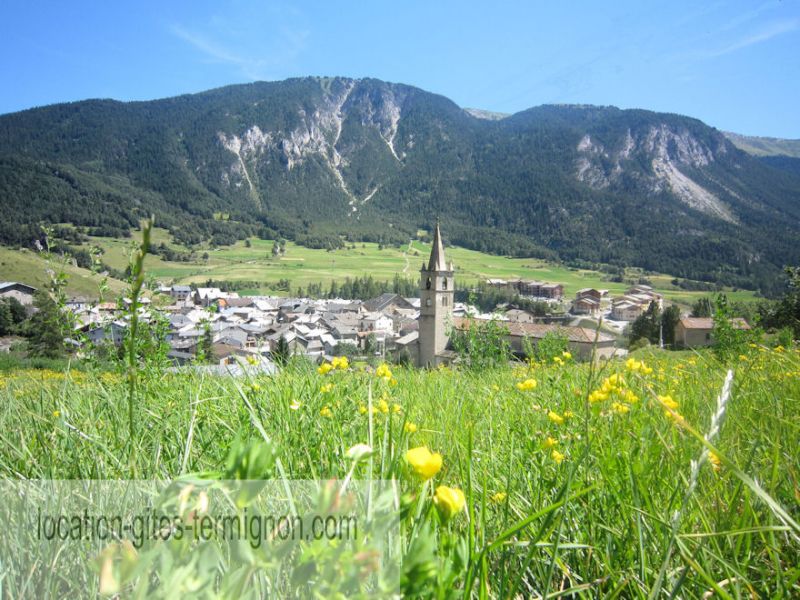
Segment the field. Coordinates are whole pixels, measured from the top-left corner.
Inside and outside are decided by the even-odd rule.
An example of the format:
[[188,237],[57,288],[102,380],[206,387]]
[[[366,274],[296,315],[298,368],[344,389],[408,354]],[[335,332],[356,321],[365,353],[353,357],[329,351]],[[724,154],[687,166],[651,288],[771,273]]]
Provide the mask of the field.
[[[680,598],[798,597],[800,593],[800,453],[800,352],[754,345],[727,366],[710,354],[651,350],[600,366],[563,361],[494,369],[418,371],[392,367],[393,373],[348,364],[323,373],[300,360],[276,376],[236,379],[143,370],[129,416],[129,390],[123,378],[113,371],[13,371],[0,374],[0,471],[3,477],[82,479],[210,477],[240,460],[241,444],[272,449],[278,460],[247,476],[286,479],[394,478],[399,482],[404,595],[410,597],[485,597]],[[38,565],[27,580],[52,591],[67,585],[50,565]],[[169,591],[176,594],[207,576],[198,566],[173,572]],[[732,392],[721,408],[716,404],[729,366],[734,370]],[[347,449],[366,443],[375,452],[367,459],[355,458]],[[21,596],[20,582],[7,576],[4,591],[11,596]],[[710,455],[701,441],[714,422],[720,427],[709,436]],[[406,453],[421,446],[441,455],[441,461],[422,452]],[[84,584],[97,590],[97,575]],[[135,565],[142,559],[134,553],[127,557]]]
[[[38,288],[47,286],[49,282],[48,269],[58,270],[60,266],[56,258],[50,265],[40,255],[28,250],[14,250],[0,246],[0,281],[18,281]],[[92,273],[88,270],[69,264],[63,268],[68,277],[66,290],[70,295],[83,296],[90,298],[97,298],[101,277]],[[112,298],[120,294],[125,285],[120,281],[109,278],[108,283]]]
[[[156,256],[147,256],[147,273],[161,280],[182,283],[201,283],[207,280],[246,281],[262,282],[261,287],[248,291],[252,293],[276,293],[268,285],[287,278],[293,289],[313,283],[329,284],[332,280],[369,275],[378,280],[392,280],[395,274],[416,279],[422,262],[430,254],[430,245],[415,240],[402,249],[386,247],[380,251],[375,243],[356,244],[356,248],[331,251],[311,249],[288,242],[286,254],[278,259],[271,256],[273,241],[252,239],[250,248],[241,242],[229,247],[208,250],[208,261],[199,258],[196,262],[167,262]],[[490,278],[526,278],[562,283],[567,297],[573,297],[576,290],[586,287],[595,287],[610,290],[612,294],[624,291],[629,286],[604,280],[604,274],[594,271],[573,269],[535,259],[518,259],[491,255],[458,247],[446,249],[447,258],[455,264],[457,281],[464,283],[473,283]],[[94,238],[93,242],[105,250],[103,261],[120,271],[126,267],[130,241],[107,238]],[[672,276],[660,274],[647,276],[658,290],[664,292],[667,298],[685,304],[710,292],[691,292],[677,288],[670,283]],[[752,291],[727,291],[731,300],[747,300],[756,297]],[[154,243],[168,242],[166,231],[155,229]],[[640,272],[630,268],[630,276]],[[202,257],[202,250],[196,254]]]

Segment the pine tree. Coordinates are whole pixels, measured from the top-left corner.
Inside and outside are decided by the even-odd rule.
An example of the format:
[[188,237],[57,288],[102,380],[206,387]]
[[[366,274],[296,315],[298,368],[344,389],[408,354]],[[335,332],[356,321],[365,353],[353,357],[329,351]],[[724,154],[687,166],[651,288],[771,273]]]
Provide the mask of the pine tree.
[[641,339],[646,339],[651,343],[658,343],[660,338],[661,320],[660,311],[656,302],[651,302],[646,312],[639,316],[633,323],[630,330],[630,338],[631,344]]
[[7,302],[3,301],[0,301],[0,336],[7,335],[11,333],[13,323],[12,320],[11,310]]
[[673,345],[675,341],[675,328],[681,317],[680,309],[677,306],[673,305],[664,310],[661,317],[661,325],[663,333],[663,341],[665,345]]
[[275,349],[271,352],[275,363],[279,366],[285,366],[289,359],[291,352],[288,343],[282,335],[278,340]]
[[28,344],[29,354],[33,356],[52,358],[60,357],[64,352],[64,322],[59,307],[47,292],[40,290],[34,294],[34,306],[37,310],[28,323],[27,331],[29,339]]

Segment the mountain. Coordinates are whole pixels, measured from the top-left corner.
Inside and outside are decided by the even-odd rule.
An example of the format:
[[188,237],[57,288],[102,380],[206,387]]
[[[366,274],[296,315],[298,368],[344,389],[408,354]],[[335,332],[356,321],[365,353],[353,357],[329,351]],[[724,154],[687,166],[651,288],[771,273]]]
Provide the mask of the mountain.
[[677,115],[594,106],[542,106],[501,118],[476,117],[446,98],[410,86],[369,79],[307,78],[233,86],[163,100],[125,103],[102,99],[61,104],[0,116],[0,194],[6,214],[0,225],[0,242],[24,246],[40,235],[38,224],[72,222],[95,234],[124,235],[150,212],[181,242],[225,244],[248,235],[283,236],[313,247],[336,246],[346,239],[401,243],[440,217],[448,242],[490,252],[561,259],[576,265],[603,263],[638,266],[686,277],[774,291],[783,265],[800,263],[800,175],[763,163],[739,149],[721,133],[697,120]]
[[754,156],[773,156],[782,155],[796,158],[800,158],[800,140],[784,139],[778,138],[751,136],[747,136],[730,132],[723,132],[725,136],[733,142],[737,147]]

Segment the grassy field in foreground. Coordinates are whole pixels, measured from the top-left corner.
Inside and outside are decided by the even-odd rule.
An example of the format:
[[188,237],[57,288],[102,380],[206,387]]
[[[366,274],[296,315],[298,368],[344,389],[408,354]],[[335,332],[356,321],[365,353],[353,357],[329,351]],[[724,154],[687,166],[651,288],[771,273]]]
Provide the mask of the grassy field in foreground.
[[[252,239],[248,248],[243,241],[231,246],[208,251],[209,259],[188,263],[163,261],[160,257],[148,256],[146,266],[148,274],[162,280],[174,280],[181,283],[200,283],[209,279],[233,281],[256,281],[264,284],[252,292],[270,293],[269,284],[288,278],[293,289],[313,283],[329,284],[331,280],[370,275],[379,280],[390,280],[397,274],[416,279],[423,260],[429,256],[430,245],[415,241],[401,249],[386,247],[381,251],[375,243],[356,244],[356,248],[330,251],[305,248],[289,242],[285,257],[271,258],[272,241]],[[604,281],[604,274],[594,271],[573,269],[535,259],[517,259],[486,254],[457,247],[447,249],[447,258],[455,263],[457,279],[463,283],[472,283],[489,278],[512,278],[516,277],[562,283],[565,287],[565,293],[570,299],[579,288],[589,287],[608,289],[613,293],[623,292],[627,284]],[[130,241],[107,238],[94,238],[93,242],[105,249],[104,262],[120,270],[125,269]],[[667,275],[647,276],[657,289],[664,292],[667,298],[686,304],[710,292],[691,292],[677,288],[670,283],[672,277]],[[728,291],[731,300],[747,300],[755,297],[752,291]],[[166,231],[155,229],[154,242],[167,241]],[[639,274],[638,270],[630,269],[630,275]]]
[[[400,484],[404,595],[410,597],[619,597],[623,598],[790,597],[800,596],[800,508],[800,353],[793,349],[753,347],[735,361],[733,386],[710,461],[690,427],[703,434],[709,430],[727,368],[710,355],[652,350],[637,354],[633,362],[613,361],[595,373],[588,364],[540,364],[477,371],[443,369],[431,372],[393,368],[393,374],[341,367],[323,375],[301,361],[274,377],[238,380],[187,374],[142,373],[142,386],[135,399],[135,437],[128,434],[127,386],[116,373],[28,371],[0,375],[0,473],[6,478],[173,478],[183,474],[220,472],[238,439],[272,444],[284,473],[267,466],[256,476],[295,479],[344,478],[352,467],[355,478],[396,478]],[[52,565],[39,565],[29,577],[45,587],[64,584]],[[197,565],[170,578],[172,593],[207,575]],[[375,452],[370,460],[355,464],[346,451],[356,444],[369,444]],[[406,451],[419,446],[442,455],[440,466],[435,459],[409,459]],[[442,485],[464,491],[464,507],[456,495],[432,491]],[[6,592],[16,596],[15,580],[6,579]],[[694,479],[692,460],[702,459]]]

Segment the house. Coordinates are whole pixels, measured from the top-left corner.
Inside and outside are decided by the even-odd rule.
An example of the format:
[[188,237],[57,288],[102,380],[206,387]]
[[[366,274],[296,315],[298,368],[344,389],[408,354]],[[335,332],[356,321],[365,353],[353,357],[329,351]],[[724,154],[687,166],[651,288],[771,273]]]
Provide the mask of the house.
[[550,299],[562,299],[564,291],[563,285],[559,284],[546,283],[540,287],[538,296]]
[[184,301],[191,296],[192,290],[190,286],[186,285],[176,285],[171,287],[169,293],[171,297],[178,301]]
[[506,290],[510,292],[515,292],[521,295],[539,298],[544,298],[558,300],[563,296],[563,285],[543,282],[542,281],[514,279],[509,280],[499,279],[488,279],[487,284],[492,287]]
[[214,303],[217,299],[224,297],[226,295],[218,288],[198,288],[194,294],[195,303],[205,307],[207,307]]
[[576,300],[583,298],[590,297],[598,301],[598,303],[608,294],[607,290],[601,290],[593,288],[584,288],[577,291],[575,296]]
[[600,312],[601,305],[600,300],[592,296],[586,296],[575,299],[572,305],[572,313],[578,315],[584,315],[597,316]]
[[97,344],[104,342],[110,342],[117,346],[121,345],[124,340],[126,335],[127,325],[124,321],[117,320],[107,324],[95,326],[87,331],[87,337],[92,343]]
[[[690,348],[708,346],[713,343],[713,329],[714,325],[713,318],[684,317],[677,324],[675,328],[675,343],[676,347]],[[749,330],[751,326],[743,319],[739,318],[731,319],[731,324],[734,328],[742,330]]]
[[538,318],[531,312],[527,310],[521,309],[510,309],[506,311],[505,316],[509,321],[527,323],[532,323],[537,322]]
[[620,321],[634,321],[648,309],[649,302],[646,304],[625,298],[621,300],[614,302],[612,306],[611,317],[612,319]]
[[84,297],[70,297],[65,303],[65,307],[70,310],[77,313],[83,311],[87,309],[91,306],[91,301]]
[[[519,356],[525,356],[526,338],[534,347],[550,333],[566,337],[569,350],[575,357],[585,360],[591,359],[593,355],[597,358],[609,358],[617,352],[615,338],[609,335],[590,328],[561,326],[554,324],[522,323],[506,321],[499,324],[507,330],[506,339],[513,353]],[[461,330],[468,330],[472,325],[486,320],[467,318],[454,318],[454,328]]]
[[387,333],[391,334],[393,331],[393,322],[391,318],[379,312],[365,314],[359,322],[359,331],[364,332]]
[[33,296],[36,291],[36,288],[17,282],[0,282],[0,299],[9,298],[13,298],[25,306],[29,306],[33,304]]
[[369,312],[378,312],[387,313],[394,312],[398,309],[403,309],[414,310],[414,307],[404,298],[398,294],[392,293],[385,293],[375,298],[374,298],[363,303],[363,308]]

